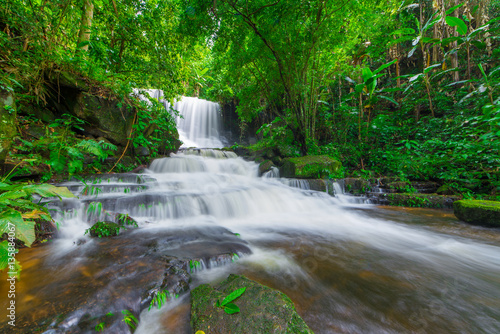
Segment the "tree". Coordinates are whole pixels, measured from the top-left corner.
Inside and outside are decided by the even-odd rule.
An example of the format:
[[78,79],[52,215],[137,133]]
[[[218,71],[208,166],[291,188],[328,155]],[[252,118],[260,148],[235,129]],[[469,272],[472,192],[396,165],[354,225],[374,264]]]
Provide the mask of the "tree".
[[376,9],[377,0],[360,3],[348,1],[319,0],[306,2],[297,0],[291,1],[252,1],[224,0],[212,3],[204,1],[193,2],[195,7],[186,12],[184,21],[191,25],[194,20],[199,30],[205,33],[205,37],[212,39],[215,57],[223,57],[225,61],[226,73],[244,73],[251,76],[245,78],[244,91],[252,90],[266,106],[267,111],[274,116],[285,120],[302,154],[307,154],[307,141],[316,139],[316,127],[318,106],[321,102],[321,96],[327,94],[328,86],[332,80],[336,62],[345,57],[356,44],[363,40],[363,25],[358,19],[362,18],[364,24],[374,19],[366,15],[361,15],[359,9],[371,6]]
[[91,28],[94,10],[94,5],[92,0],[83,0],[83,8],[82,12],[80,29],[78,35],[77,48],[84,51],[88,51],[90,39]]

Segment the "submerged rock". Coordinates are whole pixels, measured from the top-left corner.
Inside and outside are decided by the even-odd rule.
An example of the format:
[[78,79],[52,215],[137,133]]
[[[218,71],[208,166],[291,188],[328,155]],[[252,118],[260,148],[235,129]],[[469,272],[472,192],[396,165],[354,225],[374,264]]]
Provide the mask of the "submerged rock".
[[293,158],[287,158],[283,164],[282,171],[283,176],[289,178],[322,178],[337,174],[342,166],[340,162],[332,158],[322,155],[324,156],[308,156]]
[[[191,291],[191,323],[193,332],[200,330],[207,334],[214,333],[313,333],[296,311],[293,302],[283,293],[260,284],[242,276],[232,274],[215,289],[207,284],[202,285]],[[224,298],[234,291],[241,288],[246,288],[245,292],[238,298],[232,301],[239,309],[239,313],[233,314],[226,313],[223,308],[216,306],[217,301],[222,302]]]
[[500,201],[473,200],[460,200],[453,203],[454,214],[457,218],[468,223],[492,227],[500,227]]

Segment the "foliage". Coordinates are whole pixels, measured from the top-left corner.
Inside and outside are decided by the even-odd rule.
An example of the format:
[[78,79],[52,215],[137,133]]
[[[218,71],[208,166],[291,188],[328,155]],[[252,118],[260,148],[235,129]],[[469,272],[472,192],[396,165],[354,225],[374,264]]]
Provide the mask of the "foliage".
[[158,99],[150,97],[147,92],[143,92],[137,122],[133,125],[132,144],[135,149],[141,146],[149,150],[151,157],[155,157],[159,154],[164,154],[167,152],[175,150],[176,146],[175,139],[176,129],[176,125],[174,117],[178,112],[172,109],[167,111],[165,107]]
[[238,298],[246,291],[246,287],[244,287],[234,291],[225,297],[221,303],[218,299],[215,306],[222,308],[226,313],[231,314],[237,313],[241,311],[240,310],[238,306],[233,303],[232,302]]
[[90,228],[86,230],[84,234],[88,233],[93,236],[97,236],[98,238],[116,236],[118,235],[120,230],[125,228],[124,227],[118,224],[116,224],[112,222],[98,222],[95,224]]
[[[5,240],[1,243],[0,252],[0,270],[5,269],[7,262],[7,246],[14,247],[17,242],[26,246],[30,247],[36,239],[35,229],[37,222],[42,221],[53,223],[48,210],[41,202],[41,198],[56,197],[60,199],[64,198],[75,197],[66,187],[58,187],[47,184],[35,184],[21,183],[13,184],[8,180],[9,174],[0,181],[0,236]],[[38,198],[38,202],[33,201]]]
[[[76,117],[65,114],[62,119],[57,119],[44,127],[45,133],[41,138],[31,141],[18,138],[20,144],[15,147],[21,157],[29,156],[34,159],[29,161],[37,165],[48,165],[49,171],[44,177],[45,180],[49,179],[53,173],[61,173],[65,172],[71,175],[83,172],[85,168],[84,160],[92,160],[88,167],[99,170],[102,163],[117,147],[113,144],[95,140],[78,138],[74,131],[81,130],[81,126],[84,122]],[[14,153],[13,157],[17,157]]]
[[166,302],[167,298],[170,298],[170,292],[167,290],[163,290],[162,292],[158,291],[153,298],[150,303],[148,310],[149,311],[156,305],[159,310]]
[[124,315],[123,321],[130,327],[135,330],[137,326],[139,321],[138,320],[129,310],[122,310],[122,314]]

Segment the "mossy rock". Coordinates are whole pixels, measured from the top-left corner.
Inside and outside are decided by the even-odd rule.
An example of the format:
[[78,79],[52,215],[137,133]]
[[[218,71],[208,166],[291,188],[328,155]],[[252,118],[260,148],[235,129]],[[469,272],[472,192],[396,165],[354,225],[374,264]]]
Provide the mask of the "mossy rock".
[[282,169],[282,176],[290,178],[306,178],[311,179],[328,177],[337,174],[340,170],[342,166],[340,162],[328,156],[321,155],[323,156],[308,156],[293,158],[289,158],[285,159]]
[[260,176],[267,172],[271,170],[272,167],[276,167],[275,166],[273,162],[269,160],[265,160],[264,162],[260,163],[259,168],[259,174]]
[[116,223],[107,221],[102,221],[94,224],[91,228],[87,230],[93,238],[94,237],[110,237],[117,236],[123,227]]
[[500,227],[500,201],[472,200],[461,200],[454,202],[453,207],[455,216],[461,220],[468,223],[491,227]]
[[[206,334],[227,333],[249,334],[260,333],[313,333],[297,313],[292,301],[283,293],[260,284],[242,276],[232,274],[215,289],[207,284],[202,285],[191,291],[191,322],[193,333],[199,330]],[[216,301],[221,301],[232,292],[246,286],[245,292],[238,298],[232,302],[240,309],[240,313],[228,314],[221,308],[216,306]]]
[[441,208],[450,209],[453,207],[453,203],[459,199],[455,196],[449,196],[430,194],[408,193],[371,193],[371,200],[377,204],[400,206],[412,207],[431,208]]
[[445,185],[440,186],[436,191],[437,194],[442,195],[453,195],[456,193],[452,187],[448,185],[445,184]]

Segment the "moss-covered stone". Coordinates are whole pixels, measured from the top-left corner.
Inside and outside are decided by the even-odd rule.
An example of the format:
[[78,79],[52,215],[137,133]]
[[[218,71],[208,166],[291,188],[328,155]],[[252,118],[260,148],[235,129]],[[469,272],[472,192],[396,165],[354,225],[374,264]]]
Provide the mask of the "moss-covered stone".
[[447,196],[431,194],[407,193],[371,193],[370,199],[377,204],[412,207],[433,208],[445,208],[450,209],[453,207],[453,203],[459,199],[455,196]]
[[285,159],[282,169],[282,174],[284,177],[295,178],[322,178],[337,175],[342,166],[340,162],[327,156],[321,155],[323,156],[308,156],[293,158],[289,158]]
[[[193,333],[200,330],[207,334],[226,333],[313,333],[297,313],[292,301],[283,293],[262,285],[243,276],[231,275],[215,289],[207,284],[202,285],[191,291],[191,322]],[[228,314],[221,308],[216,306],[217,300],[221,301],[232,292],[246,286],[246,291],[237,299],[233,303],[239,307],[240,312],[235,314]]]
[[454,202],[453,207],[455,216],[461,220],[468,223],[492,227],[500,227],[500,201],[472,200],[461,200]]
[[15,100],[14,96],[11,92],[0,90],[0,173],[3,169],[3,166],[8,153],[9,152],[13,142],[13,139],[17,132],[16,129],[17,121]]
[[116,223],[108,221],[103,221],[95,223],[89,230],[88,230],[91,236],[94,237],[111,237],[116,236],[120,233],[119,232],[123,227]]
[[346,192],[355,195],[363,195],[367,192],[371,190],[371,186],[370,181],[367,180],[362,178],[345,178],[344,181],[345,188]]

